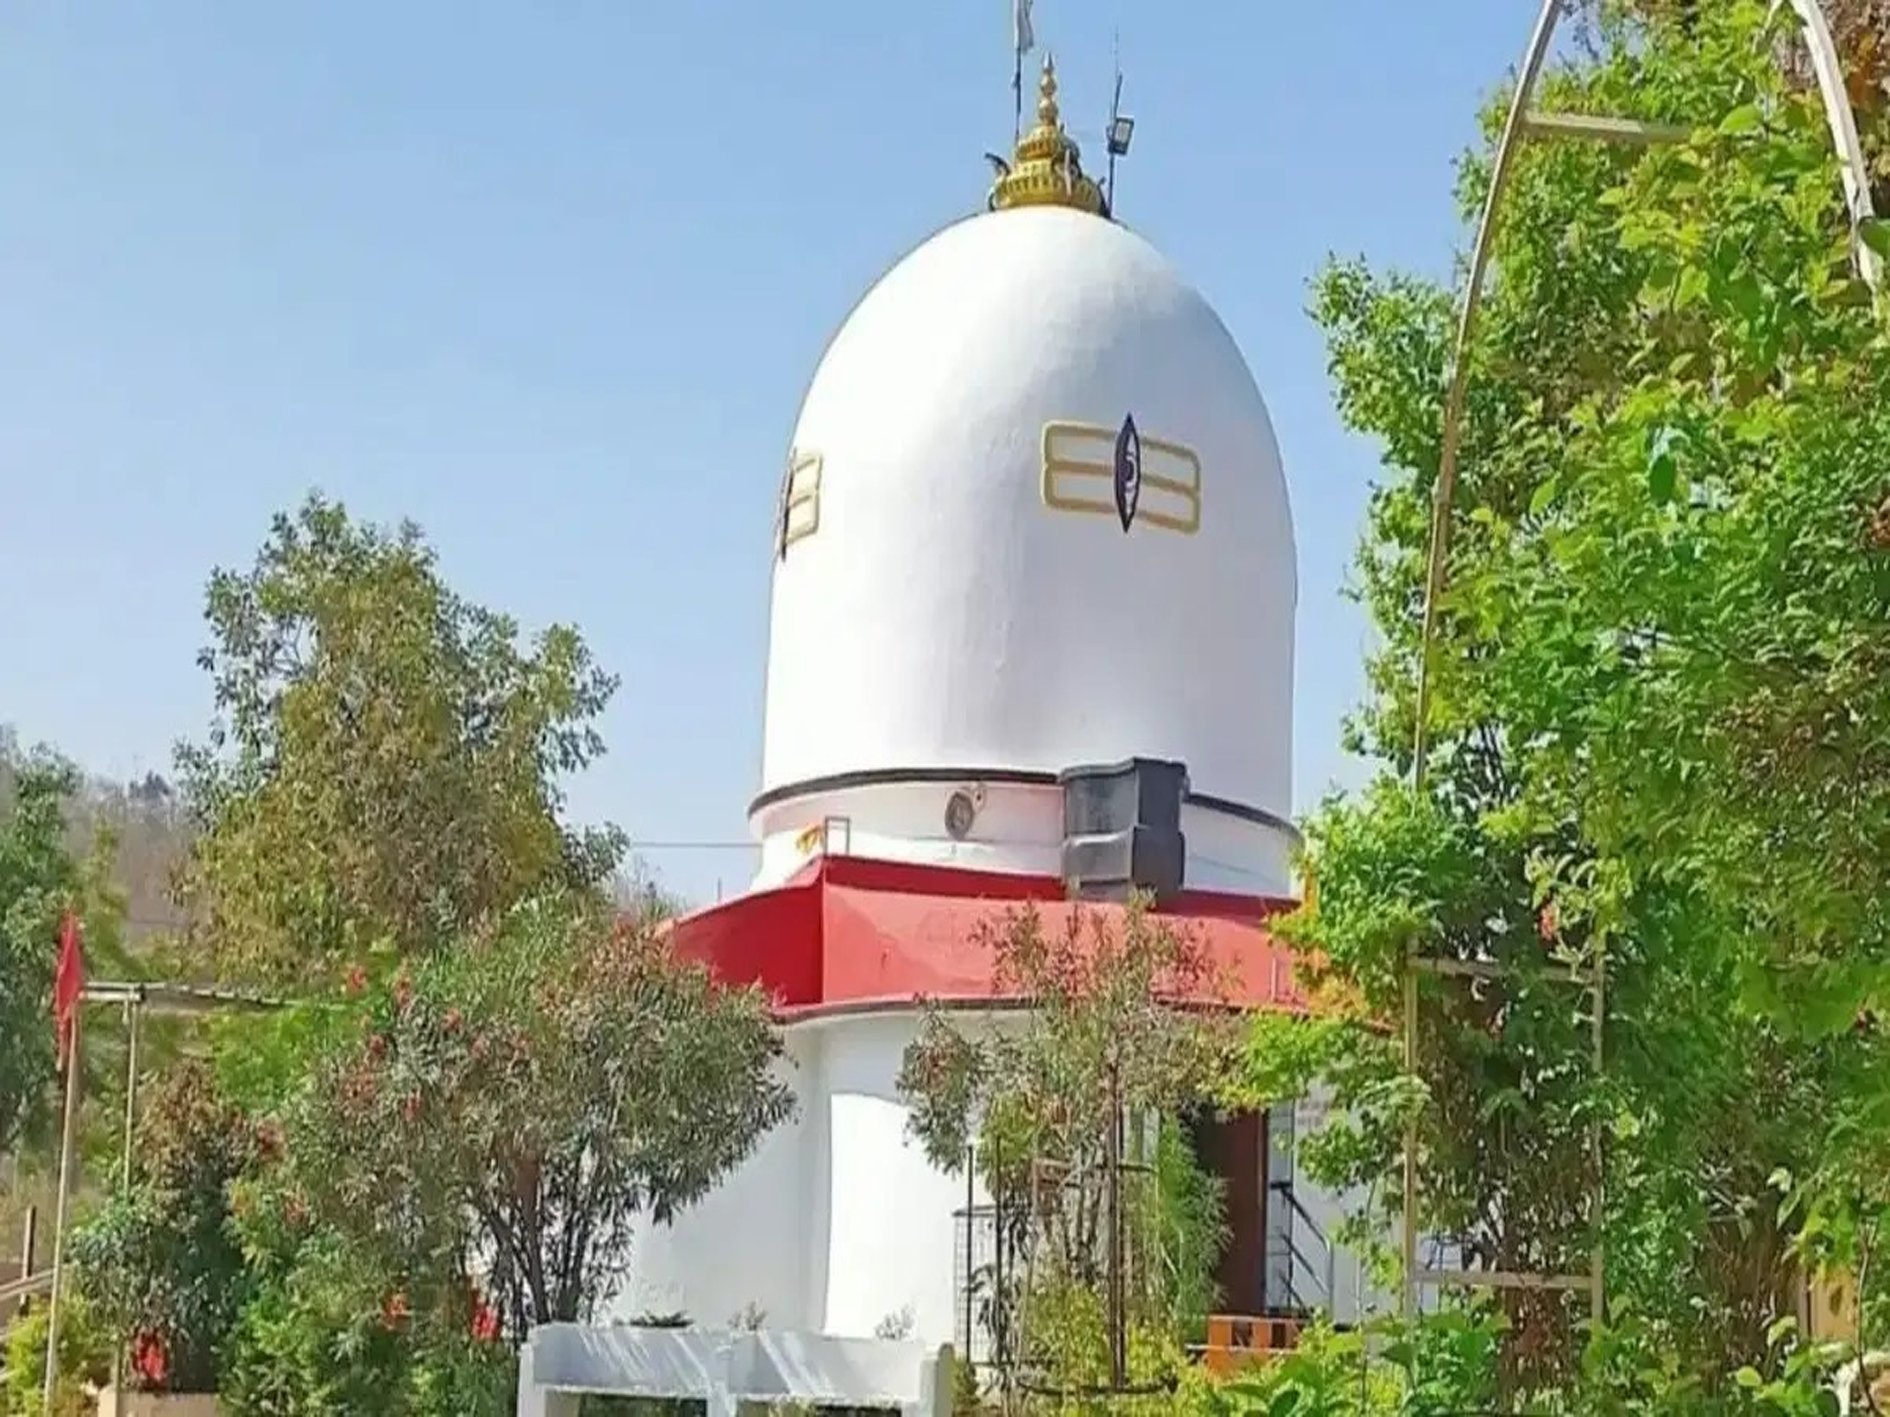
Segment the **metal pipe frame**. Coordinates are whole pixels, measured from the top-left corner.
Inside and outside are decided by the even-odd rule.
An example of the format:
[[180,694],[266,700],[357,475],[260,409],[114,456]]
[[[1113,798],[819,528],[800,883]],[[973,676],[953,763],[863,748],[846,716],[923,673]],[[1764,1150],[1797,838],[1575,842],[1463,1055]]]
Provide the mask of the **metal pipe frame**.
[[[1496,153],[1476,233],[1453,345],[1443,419],[1423,605],[1412,764],[1413,785],[1422,790],[1427,770],[1432,679],[1440,603],[1448,580],[1448,556],[1472,343],[1506,190],[1518,151],[1529,136],[1584,139],[1641,147],[1684,140],[1691,135],[1684,127],[1612,117],[1531,111],[1530,104],[1549,53],[1565,0],[1543,0],[1524,56]],[[1881,297],[1882,262],[1864,238],[1866,224],[1875,220],[1869,175],[1833,37],[1817,0],[1773,0],[1773,13],[1789,4],[1808,52],[1840,169],[1856,270],[1875,297]],[[1598,1232],[1588,1276],[1537,1275],[1426,1269],[1417,1266],[1418,1125],[1415,1116],[1406,1126],[1402,1169],[1403,1313],[1414,1314],[1420,1285],[1504,1288],[1590,1288],[1592,1317],[1599,1322],[1605,1311],[1604,1255]],[[1497,979],[1509,972],[1494,963],[1421,959],[1414,944],[1407,950],[1403,986],[1403,1060],[1408,1075],[1418,1072],[1419,973]],[[1605,959],[1597,959],[1593,973],[1592,1061],[1598,1075],[1604,1066]],[[1596,1170],[1593,1204],[1598,1228],[1602,1203],[1601,1138],[1598,1130],[1593,1141]],[[1575,970],[1568,981],[1581,983],[1585,976]]]

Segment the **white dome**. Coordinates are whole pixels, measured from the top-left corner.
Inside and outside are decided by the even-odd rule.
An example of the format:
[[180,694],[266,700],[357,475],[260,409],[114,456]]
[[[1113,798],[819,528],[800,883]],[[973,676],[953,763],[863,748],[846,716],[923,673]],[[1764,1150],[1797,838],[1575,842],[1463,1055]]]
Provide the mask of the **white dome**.
[[[898,264],[864,297],[826,351],[801,409],[784,489],[786,540],[774,570],[762,805],[847,780],[991,774],[998,781],[1138,755],[1184,761],[1195,793],[1282,818],[1289,814],[1296,556],[1279,454],[1265,405],[1232,338],[1208,304],[1147,241],[1114,222],[1057,206],[980,214],[941,231]],[[1115,500],[1116,435],[1131,416],[1141,441],[1141,495],[1125,531]]]

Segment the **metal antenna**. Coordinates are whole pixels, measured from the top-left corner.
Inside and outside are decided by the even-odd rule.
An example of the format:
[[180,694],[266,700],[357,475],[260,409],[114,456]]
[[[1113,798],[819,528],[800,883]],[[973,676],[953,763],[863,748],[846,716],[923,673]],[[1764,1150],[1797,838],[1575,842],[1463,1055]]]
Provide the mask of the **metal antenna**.
[[1121,99],[1123,79],[1120,57],[1119,30],[1116,30],[1113,43],[1114,67],[1114,87],[1106,140],[1108,156],[1104,195],[1106,212],[1113,218],[1115,210],[1114,192],[1117,160],[1128,152],[1134,130],[1134,119],[1121,114]]

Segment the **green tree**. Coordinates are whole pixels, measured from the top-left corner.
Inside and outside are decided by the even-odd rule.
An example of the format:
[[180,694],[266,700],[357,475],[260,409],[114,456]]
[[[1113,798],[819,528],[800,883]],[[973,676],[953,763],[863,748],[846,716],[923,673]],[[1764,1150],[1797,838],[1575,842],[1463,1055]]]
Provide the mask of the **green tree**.
[[[1420,1108],[1425,1222],[1492,1267],[1581,1270],[1591,1238],[1586,1198],[1603,1178],[1612,1317],[1645,1340],[1631,1351],[1682,1411],[1729,1399],[1727,1374],[1744,1363],[1775,1377],[1795,1358],[1777,1342],[1801,1251],[1856,1264],[1884,1220],[1886,1057],[1881,1032],[1854,1024],[1884,1000],[1890,921],[1881,909],[1890,836],[1890,679],[1884,675],[1890,562],[1873,526],[1890,464],[1890,345],[1852,271],[1838,179],[1822,112],[1775,59],[1787,31],[1759,0],[1732,0],[1678,20],[1604,16],[1595,49],[1548,77],[1542,106],[1693,126],[1690,141],[1647,149],[1532,143],[1517,164],[1471,367],[1455,531],[1435,665],[1430,775],[1421,796],[1408,787],[1424,576],[1454,293],[1426,282],[1340,262],[1315,291],[1343,416],[1382,442],[1386,466],[1360,559],[1359,591],[1382,636],[1351,741],[1386,766],[1370,789],[1316,813],[1307,833],[1319,904],[1292,925],[1372,1018],[1396,1018],[1403,952],[1508,963],[1521,977],[1503,990],[1459,978],[1425,983],[1419,1089],[1402,1087],[1390,1049],[1367,1027],[1331,1032],[1293,1060],[1338,1072],[1347,1108],[1305,1162],[1393,1199],[1402,1120]],[[1504,1297],[1506,1384],[1572,1384],[1576,1313],[1539,1294]],[[1606,954],[1609,976],[1606,1072],[1588,1068],[1584,998],[1553,975]],[[1488,153],[1464,164],[1465,214],[1482,201]],[[1596,1122],[1606,1131],[1605,1173],[1598,1177],[1583,1139]]]
[[1049,928],[1033,908],[983,929],[976,943],[990,951],[1002,996],[1032,1000],[1028,1014],[930,1009],[903,1059],[898,1089],[911,1108],[911,1128],[935,1166],[961,1175],[969,1159],[1000,1209],[1012,1268],[1004,1293],[986,1293],[995,1328],[1007,1330],[1008,1359],[1037,1381],[1072,1387],[1110,1381],[1109,1335],[1104,1309],[1109,1282],[1112,1156],[1123,1246],[1137,1267],[1125,1274],[1125,1331],[1136,1381],[1145,1382],[1173,1358],[1216,1302],[1215,1275],[1223,1233],[1219,1187],[1197,1170],[1179,1121],[1208,1097],[1232,1036],[1225,1012],[1200,1006],[1221,993],[1212,960],[1196,936],[1175,929],[1136,901],[1120,916],[1078,907],[1061,928]]
[[[70,908],[82,919],[88,976],[140,977],[122,942],[123,902],[112,881],[117,839],[109,829],[91,829],[84,853],[74,850],[73,818],[83,812],[81,775],[71,763],[47,749],[21,751],[10,732],[0,729],[0,1154],[17,1147],[30,1171],[54,1161],[57,1099],[52,1092],[55,1042],[51,1000],[61,917]],[[89,1034],[85,1049],[85,1097],[90,1105],[81,1120],[88,1160],[116,1154],[117,1131],[110,1118],[122,1109],[123,1049],[114,1029],[98,1027]]]
[[248,1295],[249,1277],[229,1212],[231,1189],[278,1140],[268,1130],[258,1131],[218,1089],[208,1065],[191,1059],[173,1068],[143,1101],[138,1129],[139,1174],[133,1186],[116,1194],[72,1237],[71,1255],[91,1317],[130,1358],[126,1376],[132,1385],[156,1391],[215,1392],[219,1354]]
[[182,787],[201,828],[182,876],[191,952],[223,974],[292,985],[335,975],[381,942],[412,955],[453,943],[471,926],[550,886],[599,887],[608,881],[623,848],[616,831],[574,832],[560,822],[560,778],[583,768],[603,750],[595,725],[617,682],[596,668],[576,631],[555,625],[525,648],[511,619],[465,601],[445,586],[430,548],[411,524],[391,532],[354,523],[338,505],[313,496],[292,516],[279,516],[250,571],[215,573],[205,603],[212,641],[199,658],[215,685],[217,716],[206,741],[178,749]]
[[312,1227],[329,1230],[399,1283],[412,1311],[469,1322],[469,1277],[476,1269],[506,1330],[516,1338],[540,1322],[587,1320],[622,1280],[639,1215],[660,1223],[709,1192],[793,1106],[766,1000],[755,992],[722,989],[701,967],[676,960],[659,929],[611,918],[588,897],[558,897],[523,903],[468,948],[431,957],[364,992],[343,1020],[318,1024],[311,1065],[282,1103],[287,1159],[252,1199],[263,1223],[292,1238]]
[[73,767],[44,754],[12,761],[11,801],[0,809],[0,935],[0,1153],[13,1147],[29,1123],[39,1119],[54,1072],[54,1039],[50,1004],[59,920],[64,910],[77,904],[82,885],[80,868],[65,847],[65,803],[78,784]]

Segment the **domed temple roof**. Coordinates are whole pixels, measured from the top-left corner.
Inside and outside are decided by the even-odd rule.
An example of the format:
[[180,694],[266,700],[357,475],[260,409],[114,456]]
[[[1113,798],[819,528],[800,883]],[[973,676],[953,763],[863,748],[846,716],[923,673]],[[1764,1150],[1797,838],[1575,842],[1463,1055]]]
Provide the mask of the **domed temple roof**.
[[1039,773],[1134,756],[1181,760],[1195,790],[1281,818],[1289,813],[1296,554],[1279,452],[1265,405],[1238,347],[1209,304],[1152,245],[1087,202],[1071,145],[1062,200],[1038,200],[1022,175],[1062,137],[1048,99],[1041,126],[1019,142],[1019,160],[993,190],[994,209],[943,229],[894,266],[862,299],[826,350],[800,412],[778,502],[762,797],[776,802],[803,784],[906,770]]

